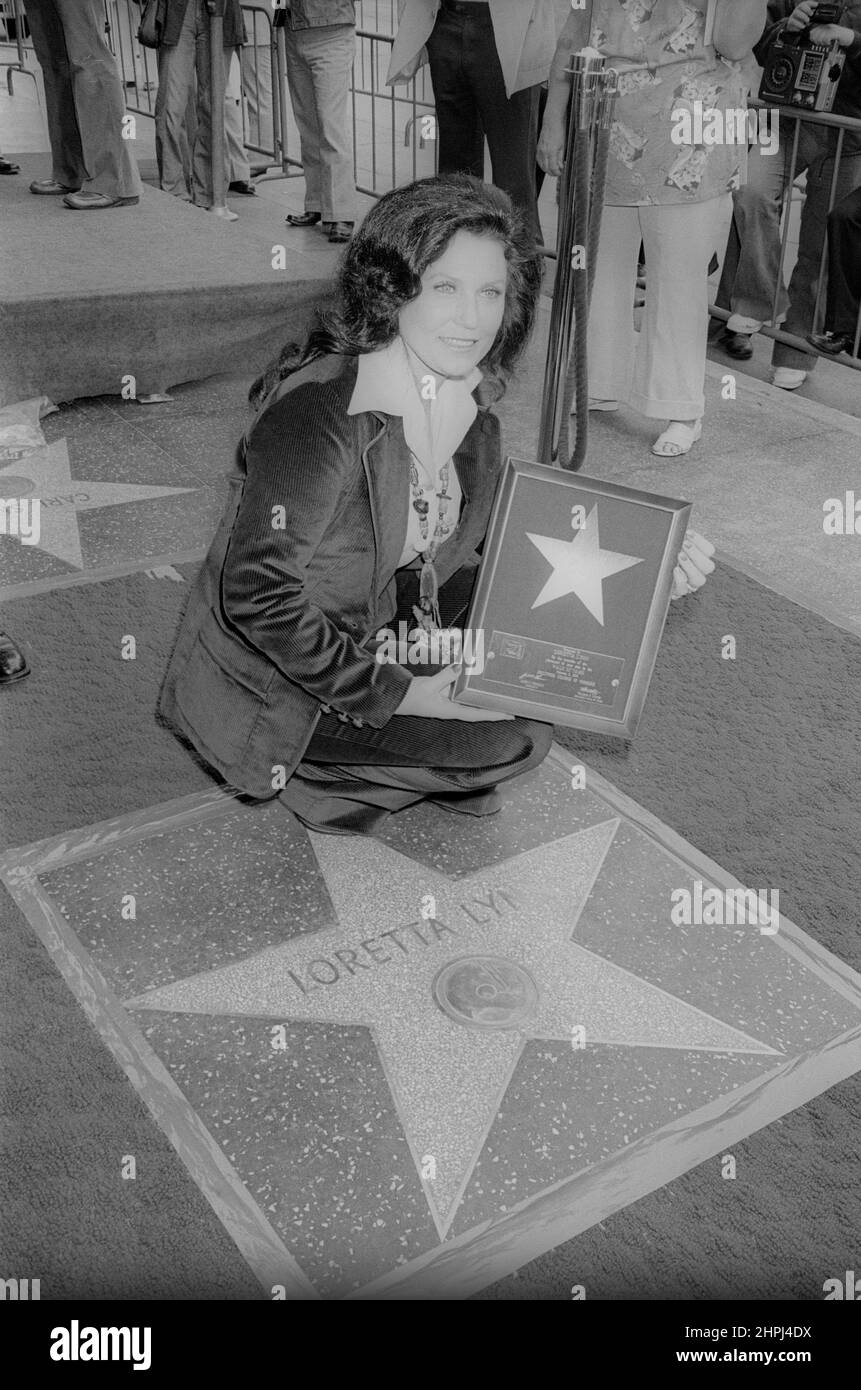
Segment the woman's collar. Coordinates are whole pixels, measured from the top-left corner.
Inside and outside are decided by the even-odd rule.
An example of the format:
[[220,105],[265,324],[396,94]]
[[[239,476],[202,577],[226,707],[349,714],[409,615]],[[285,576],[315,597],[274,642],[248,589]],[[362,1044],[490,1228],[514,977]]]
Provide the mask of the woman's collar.
[[[360,355],[357,360],[356,382],[347,410],[349,415],[367,412],[404,417],[411,395],[419,399],[419,389],[411,370],[402,339],[398,336],[390,344],[373,352]],[[441,389],[452,386],[454,395],[471,394],[480,408],[487,409],[479,394],[487,381],[480,368],[476,368],[464,379],[449,379]]]

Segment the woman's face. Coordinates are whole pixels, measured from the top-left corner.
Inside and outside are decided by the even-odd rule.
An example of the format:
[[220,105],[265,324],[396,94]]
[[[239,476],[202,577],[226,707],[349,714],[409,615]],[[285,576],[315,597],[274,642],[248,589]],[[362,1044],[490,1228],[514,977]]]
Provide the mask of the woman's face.
[[494,342],[504,314],[507,277],[507,267],[502,244],[493,238],[460,231],[455,234],[442,256],[423,273],[421,294],[400,311],[399,329],[402,339],[423,364],[440,377],[466,377],[486,355]]

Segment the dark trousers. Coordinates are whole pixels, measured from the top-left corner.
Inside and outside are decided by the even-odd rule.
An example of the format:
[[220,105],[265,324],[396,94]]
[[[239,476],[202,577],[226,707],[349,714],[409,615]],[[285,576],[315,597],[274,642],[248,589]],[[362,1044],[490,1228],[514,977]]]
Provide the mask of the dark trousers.
[[828,218],[828,246],[829,250],[826,328],[835,333],[855,334],[861,303],[861,186],[834,207]]
[[[383,729],[357,728],[330,715],[322,717],[300,764],[278,797],[310,828],[332,833],[372,833],[393,813],[425,798],[452,810],[479,816],[493,813],[501,807],[497,785],[538,765],[551,749],[553,726],[524,719],[478,722],[394,716]],[[411,674],[423,674],[418,667]]]
[[[733,215],[716,303],[736,313],[764,323],[770,321],[781,250],[780,219],[791,162],[793,139],[783,139],[780,154],[768,155],[755,145],[749,152],[748,182],[733,193]],[[795,169],[796,175],[807,170],[806,194],[800,220],[798,256],[786,291],[782,283],[778,285],[777,316],[785,315],[784,330],[802,337],[817,329],[814,312],[834,169],[836,130],[801,122]],[[847,141],[848,150],[841,159],[834,194],[836,204],[861,184],[861,151]],[[772,365],[810,371],[819,359],[812,353],[775,341],[772,353]]]
[[537,208],[535,155],[537,146],[540,86],[528,87],[507,98],[488,5],[469,3],[457,9],[441,8],[427,45],[435,101],[440,173],[465,172],[484,179],[484,138],[489,145],[493,180],[526,214],[536,242],[542,240]]
[[[479,816],[494,813],[501,806],[497,785],[538,765],[551,749],[553,726],[525,719],[473,722],[394,716],[381,730],[366,726],[360,729],[331,715],[322,715],[300,764],[278,798],[309,827],[330,833],[372,833],[393,813],[425,798],[450,810]],[[464,569],[439,591],[443,623],[462,623],[475,571]],[[411,619],[416,593],[416,575],[400,572],[397,620]],[[440,667],[409,668],[413,675],[433,674]]]
[[125,101],[118,66],[106,42],[104,31],[105,14],[103,0],[27,0],[26,11],[35,50],[44,78],[47,120],[53,159],[53,179],[67,187],[102,193],[114,198],[140,196],[140,181],[130,142],[122,138]]

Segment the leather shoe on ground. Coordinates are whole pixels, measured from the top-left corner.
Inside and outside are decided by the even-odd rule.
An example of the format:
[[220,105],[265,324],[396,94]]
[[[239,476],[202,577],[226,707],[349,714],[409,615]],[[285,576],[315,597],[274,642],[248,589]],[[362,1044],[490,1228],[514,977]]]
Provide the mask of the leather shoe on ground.
[[0,630],[0,685],[14,682],[22,678],[30,673],[30,668],[22,652],[7,634]]
[[29,186],[29,190],[32,194],[54,196],[65,195],[78,192],[74,187],[68,187],[51,179],[33,180]]
[[228,183],[228,191],[246,196],[256,196],[256,190],[249,181],[239,180]]
[[842,352],[851,353],[854,343],[854,334],[834,332],[828,332],[821,334],[807,334],[807,339],[818,351],[832,355],[836,355]]
[[753,357],[753,350],[750,340],[750,335],[725,330],[718,339],[719,346],[729,355],[738,360],[748,360]]
[[331,243],[345,243],[349,241],[352,235],[354,224],[351,222],[333,222],[328,225],[328,241]]
[[87,192],[69,193],[63,200],[65,206],[73,210],[98,210],[135,205],[139,203],[139,196],[119,198],[112,198],[108,195],[97,192]]
[[307,212],[300,215],[288,214],[285,220],[290,225],[296,227],[308,227],[313,226],[320,222],[321,218],[321,213],[317,212]]
[[0,175],[11,175],[20,173],[20,166],[0,156]]

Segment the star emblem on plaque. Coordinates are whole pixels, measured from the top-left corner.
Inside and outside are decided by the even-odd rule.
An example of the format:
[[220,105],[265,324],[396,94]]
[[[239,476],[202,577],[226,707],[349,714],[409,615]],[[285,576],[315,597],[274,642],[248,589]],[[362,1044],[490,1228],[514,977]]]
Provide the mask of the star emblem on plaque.
[[642,711],[670,599],[673,570],[692,509],[689,503],[509,457],[501,477],[465,628],[483,637],[483,663],[466,664],[453,690],[455,700],[557,724],[632,737]]

